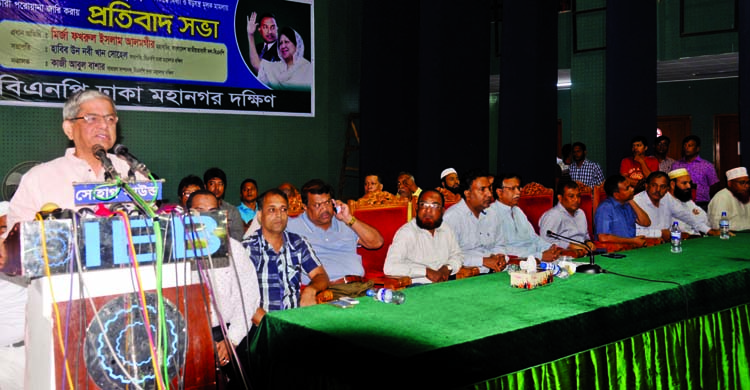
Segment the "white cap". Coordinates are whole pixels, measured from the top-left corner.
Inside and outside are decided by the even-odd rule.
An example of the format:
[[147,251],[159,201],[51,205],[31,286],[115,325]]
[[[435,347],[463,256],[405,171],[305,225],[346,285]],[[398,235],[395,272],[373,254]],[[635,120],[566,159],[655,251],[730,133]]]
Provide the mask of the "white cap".
[[727,180],[733,180],[742,177],[747,177],[748,175],[747,171],[745,167],[737,167],[726,172]]
[[446,168],[448,169],[443,170],[441,174],[440,179],[442,179],[450,174],[454,173],[457,174],[457,172],[455,169],[451,168]]
[[7,215],[9,208],[9,202],[7,201],[3,201],[1,202],[0,203],[0,217]]

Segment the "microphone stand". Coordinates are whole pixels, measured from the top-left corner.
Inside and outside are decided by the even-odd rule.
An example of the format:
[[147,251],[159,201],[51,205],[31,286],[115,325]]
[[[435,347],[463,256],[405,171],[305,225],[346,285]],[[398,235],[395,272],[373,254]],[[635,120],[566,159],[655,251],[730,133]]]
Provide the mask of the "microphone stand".
[[547,236],[553,238],[559,239],[581,245],[585,248],[589,256],[590,260],[590,264],[581,264],[576,267],[576,272],[580,272],[584,273],[593,274],[603,273],[604,271],[600,266],[596,264],[594,259],[595,255],[593,251],[583,242],[578,241],[573,239],[569,237],[563,236],[548,230],[547,232]]

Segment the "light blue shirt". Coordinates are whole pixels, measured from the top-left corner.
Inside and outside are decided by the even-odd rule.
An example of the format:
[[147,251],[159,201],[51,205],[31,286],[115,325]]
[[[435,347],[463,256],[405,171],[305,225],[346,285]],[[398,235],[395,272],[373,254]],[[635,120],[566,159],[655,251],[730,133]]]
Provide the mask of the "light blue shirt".
[[[323,229],[311,222],[306,212],[295,218],[289,218],[287,230],[306,238],[310,243],[332,281],[342,278],[347,275],[364,276],[364,271],[361,256],[356,252],[357,248],[358,235],[349,227],[334,217],[328,230]],[[308,284],[310,280],[303,274],[303,283]]]
[[566,248],[570,246],[569,242],[545,236],[548,230],[558,234],[558,235],[565,236],[580,242],[584,242],[590,239],[588,231],[588,226],[586,217],[584,212],[580,209],[576,210],[575,215],[571,215],[559,201],[556,206],[544,213],[540,219],[539,224],[541,237],[546,241],[558,245],[559,247]]
[[496,231],[493,218],[490,217],[491,211],[489,208],[481,212],[478,218],[474,216],[473,212],[468,208],[464,199],[448,209],[443,217],[444,222],[448,224],[454,233],[464,256],[464,266],[479,266],[482,273],[486,273],[490,270],[483,266],[483,258],[499,252],[496,249],[497,246]]
[[643,235],[647,237],[662,237],[662,229],[670,229],[674,221],[679,221],[683,221],[681,224],[678,222],[678,226],[681,231],[697,231],[705,233],[711,228],[705,223],[701,222],[701,220],[689,210],[684,208],[677,199],[673,197],[670,193],[666,193],[659,203],[659,207],[655,206],[649,197],[647,191],[642,191],[634,197],[635,202],[648,214],[651,222],[650,226],[646,227],[639,225],[636,221],[636,235]]
[[532,225],[528,220],[526,216],[520,208],[516,206],[512,207],[506,205],[496,200],[489,209],[495,210],[492,215],[495,219],[495,223],[497,230],[497,236],[500,241],[501,248],[500,252],[506,254],[521,257],[533,256],[537,258],[542,258],[542,252],[548,249],[552,244],[543,240],[535,231]]

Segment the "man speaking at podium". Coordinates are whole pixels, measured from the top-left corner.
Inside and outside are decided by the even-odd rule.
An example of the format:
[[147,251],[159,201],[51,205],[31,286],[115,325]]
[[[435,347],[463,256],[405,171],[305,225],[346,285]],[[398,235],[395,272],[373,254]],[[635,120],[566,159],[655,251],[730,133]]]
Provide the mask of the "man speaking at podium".
[[[101,160],[94,154],[95,146],[99,145],[105,151],[111,149],[116,141],[116,131],[118,119],[117,113],[113,100],[107,95],[97,90],[84,90],[74,94],[64,103],[62,128],[65,134],[75,147],[67,149],[64,156],[34,167],[24,175],[11,201],[8,222],[9,231],[18,222],[33,220],[42,207],[49,203],[63,209],[76,209],[74,202],[73,182],[105,182],[105,168]],[[113,154],[106,154],[117,172],[123,177],[127,177],[129,166],[126,161]],[[137,180],[144,180],[143,175],[137,174]]]

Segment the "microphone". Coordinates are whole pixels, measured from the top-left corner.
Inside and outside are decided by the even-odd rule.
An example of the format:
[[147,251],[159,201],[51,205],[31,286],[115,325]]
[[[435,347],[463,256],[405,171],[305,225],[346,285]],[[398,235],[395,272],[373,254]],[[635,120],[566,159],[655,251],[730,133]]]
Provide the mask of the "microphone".
[[147,178],[150,177],[151,173],[144,163],[138,160],[134,155],[129,152],[128,148],[121,144],[116,144],[113,149],[113,152],[117,155],[125,159],[128,163],[133,171],[139,172]]
[[119,175],[115,169],[111,161],[107,155],[106,151],[103,146],[99,145],[100,144],[95,144],[92,149],[92,152],[97,159],[101,161],[105,171],[109,174],[112,179],[119,178]]
[[546,236],[549,237],[563,240],[581,245],[585,248],[590,258],[590,264],[581,264],[576,267],[576,272],[579,272],[593,274],[603,273],[604,271],[599,265],[595,264],[593,251],[583,242],[578,241],[573,239],[569,237],[563,236],[553,232],[551,230],[547,230]]

